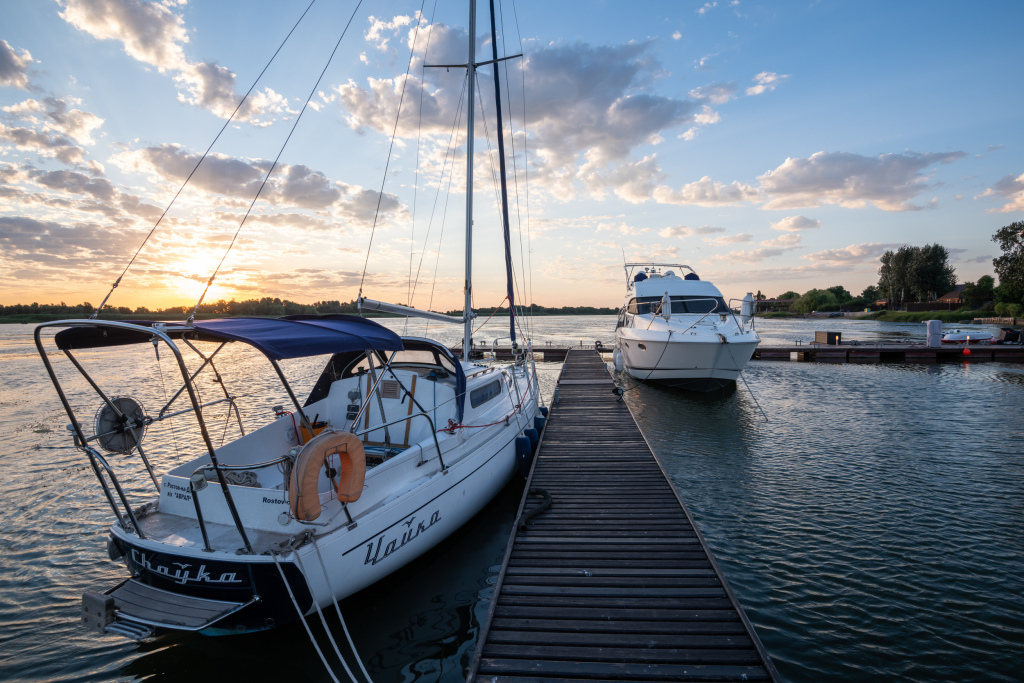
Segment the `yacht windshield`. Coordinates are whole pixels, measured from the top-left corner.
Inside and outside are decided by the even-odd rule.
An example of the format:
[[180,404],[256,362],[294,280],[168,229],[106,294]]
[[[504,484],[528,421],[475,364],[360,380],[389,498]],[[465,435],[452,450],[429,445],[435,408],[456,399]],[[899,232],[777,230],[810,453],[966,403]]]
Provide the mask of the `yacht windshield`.
[[729,308],[722,297],[702,296],[670,296],[672,314],[686,313],[697,314],[704,314],[712,312],[723,313],[729,313]]

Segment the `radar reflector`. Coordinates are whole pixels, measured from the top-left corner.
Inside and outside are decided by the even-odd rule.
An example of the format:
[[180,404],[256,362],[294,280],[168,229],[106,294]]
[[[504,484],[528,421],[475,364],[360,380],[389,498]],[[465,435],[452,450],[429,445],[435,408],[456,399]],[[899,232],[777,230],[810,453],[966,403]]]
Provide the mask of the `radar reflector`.
[[111,453],[129,454],[141,441],[145,433],[146,427],[145,411],[141,403],[130,397],[115,397],[101,407],[97,413],[95,430],[96,438],[103,449]]

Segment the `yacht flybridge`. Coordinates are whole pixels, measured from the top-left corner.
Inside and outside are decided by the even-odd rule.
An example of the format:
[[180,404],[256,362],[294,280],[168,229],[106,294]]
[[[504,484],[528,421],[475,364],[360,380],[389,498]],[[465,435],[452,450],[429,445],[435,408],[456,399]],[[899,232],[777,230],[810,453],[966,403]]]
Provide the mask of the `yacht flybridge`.
[[741,314],[737,316],[714,285],[701,279],[689,266],[678,264],[628,263],[624,266],[627,280],[625,303],[619,314],[616,329],[616,346],[613,354],[616,370],[624,370],[637,379],[683,389],[705,392],[732,387],[761,340],[753,326],[754,300],[750,293],[741,302]]

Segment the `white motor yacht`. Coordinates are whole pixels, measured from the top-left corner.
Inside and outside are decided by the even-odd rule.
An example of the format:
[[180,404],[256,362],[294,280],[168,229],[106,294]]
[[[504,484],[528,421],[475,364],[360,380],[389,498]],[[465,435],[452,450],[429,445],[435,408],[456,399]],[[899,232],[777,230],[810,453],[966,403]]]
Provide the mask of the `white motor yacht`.
[[748,293],[742,301],[740,315],[736,315],[714,284],[701,280],[690,266],[673,264],[626,263],[627,285],[625,302],[618,319],[616,329],[615,367],[640,380],[693,391],[707,392],[732,387],[761,340],[753,327],[754,297]]

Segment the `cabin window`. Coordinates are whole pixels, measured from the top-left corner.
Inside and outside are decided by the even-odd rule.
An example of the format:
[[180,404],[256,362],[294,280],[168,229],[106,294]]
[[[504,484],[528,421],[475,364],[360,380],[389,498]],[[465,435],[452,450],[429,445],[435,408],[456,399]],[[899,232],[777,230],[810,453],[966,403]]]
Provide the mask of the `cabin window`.
[[475,389],[470,392],[470,402],[472,407],[475,408],[492,399],[501,393],[501,382],[500,379],[489,383],[482,387]]
[[673,314],[687,313],[696,314],[704,314],[712,312],[725,313],[731,312],[722,297],[708,296],[670,296],[671,308]]
[[660,304],[662,297],[649,297],[638,297],[631,300],[627,308],[627,312],[633,314],[649,314],[660,309]]

